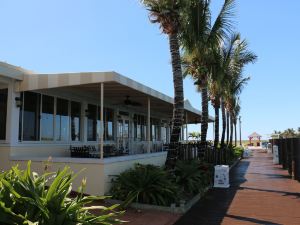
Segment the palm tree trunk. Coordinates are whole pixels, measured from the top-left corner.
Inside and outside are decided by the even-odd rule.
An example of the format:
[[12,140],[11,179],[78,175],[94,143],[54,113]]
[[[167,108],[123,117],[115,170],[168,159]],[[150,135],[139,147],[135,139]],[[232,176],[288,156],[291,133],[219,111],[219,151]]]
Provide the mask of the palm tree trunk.
[[221,143],[221,147],[224,147],[225,143],[225,139],[226,127],[226,118],[225,105],[223,100],[221,97],[221,104],[222,120],[222,130]]
[[170,147],[167,156],[166,165],[172,167],[174,166],[179,154],[177,147],[176,147],[179,141],[181,131],[181,127],[183,122],[184,108],[184,103],[183,80],[181,63],[179,47],[179,43],[177,34],[170,33],[169,36],[169,41],[172,65],[173,76],[174,94],[173,114],[172,123],[172,128],[170,141],[172,147]]
[[231,113],[230,116],[230,139],[229,146],[232,146],[233,142],[233,118]]
[[204,144],[206,143],[207,136],[208,124],[208,92],[206,84],[205,86],[201,88],[202,104],[202,112],[201,129],[201,143]]
[[214,106],[215,114],[215,134],[214,147],[217,148],[219,143],[219,111],[220,107],[219,104],[216,103]]
[[230,127],[230,117],[229,119],[230,116],[229,111],[226,110],[226,125],[227,123],[226,132],[226,143],[227,147],[229,143]]
[[235,146],[237,146],[237,120],[235,119],[234,123],[235,137]]

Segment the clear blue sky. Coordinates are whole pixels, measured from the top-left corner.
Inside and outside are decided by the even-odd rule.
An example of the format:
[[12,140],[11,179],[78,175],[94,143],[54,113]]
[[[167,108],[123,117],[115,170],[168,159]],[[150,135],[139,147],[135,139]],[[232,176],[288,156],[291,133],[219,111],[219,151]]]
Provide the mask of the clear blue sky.
[[[0,46],[0,60],[39,72],[65,72],[88,71],[102,71],[113,70],[145,84],[173,97],[172,80],[168,42],[165,36],[161,34],[157,26],[149,23],[147,12],[138,0],[111,0],[107,1],[91,0],[0,0],[0,21],[1,25]],[[299,58],[300,46],[300,2],[293,0],[285,1],[237,0],[236,14],[237,28],[250,43],[250,48],[258,55],[259,59],[257,63],[246,68],[245,75],[251,75],[252,79],[242,94],[242,113],[243,138],[254,131],[264,135],[269,134],[275,129],[280,130],[290,127],[297,128],[300,124],[300,105],[298,101],[300,94]],[[195,107],[200,108],[200,95],[195,90],[190,80],[185,80],[185,97],[189,99]],[[219,0],[212,0],[215,14],[223,1]],[[212,135],[211,129],[209,135],[210,139]],[[199,129],[197,126],[191,129]]]

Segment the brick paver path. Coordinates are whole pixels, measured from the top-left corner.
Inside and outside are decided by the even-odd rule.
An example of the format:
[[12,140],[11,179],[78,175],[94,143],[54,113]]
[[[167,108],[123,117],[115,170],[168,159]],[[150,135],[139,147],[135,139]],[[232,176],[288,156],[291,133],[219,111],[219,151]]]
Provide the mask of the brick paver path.
[[204,199],[200,200],[191,210],[179,219],[174,225],[210,225],[221,224],[226,225],[249,224],[264,224],[277,225],[281,224],[288,225],[300,225],[300,183],[294,180],[290,179],[286,170],[281,169],[281,166],[273,165],[271,155],[255,149],[253,157],[242,160],[230,173],[231,185],[230,189],[214,189],[209,192]]

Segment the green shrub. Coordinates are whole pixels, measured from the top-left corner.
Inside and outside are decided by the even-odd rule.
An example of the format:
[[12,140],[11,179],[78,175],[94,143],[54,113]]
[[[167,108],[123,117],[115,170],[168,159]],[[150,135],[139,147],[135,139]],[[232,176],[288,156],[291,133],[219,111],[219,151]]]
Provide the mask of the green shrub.
[[[122,222],[115,217],[121,214],[114,211],[117,205],[111,207],[97,206],[85,206],[90,204],[96,200],[101,200],[106,197],[88,196],[84,198],[83,193],[85,183],[84,180],[80,188],[80,194],[75,198],[68,198],[72,188],[72,182],[76,176],[67,166],[62,170],[55,173],[46,173],[40,176],[36,173],[31,173],[30,160],[25,171],[20,170],[17,166],[6,172],[0,174],[0,224],[6,225],[9,224],[19,224],[52,225],[99,224],[118,224]],[[89,210],[100,210],[100,215],[97,216],[89,212]],[[46,185],[49,185],[48,189]]]
[[178,194],[176,185],[172,183],[168,173],[161,168],[153,165],[146,165],[136,164],[134,168],[129,169],[118,175],[112,180],[112,184],[111,193],[114,199],[124,200],[123,208],[127,206],[133,202],[158,205],[167,206],[177,201]]
[[177,185],[182,188],[182,192],[188,194],[196,194],[200,192],[205,188],[211,184],[211,182],[213,174],[213,170],[211,165],[197,160],[193,160],[191,161],[178,161],[176,164],[174,172],[175,173],[176,181]]
[[244,148],[239,146],[235,147],[234,146],[233,152],[234,150],[234,155],[237,159],[238,158],[242,157],[244,150]]

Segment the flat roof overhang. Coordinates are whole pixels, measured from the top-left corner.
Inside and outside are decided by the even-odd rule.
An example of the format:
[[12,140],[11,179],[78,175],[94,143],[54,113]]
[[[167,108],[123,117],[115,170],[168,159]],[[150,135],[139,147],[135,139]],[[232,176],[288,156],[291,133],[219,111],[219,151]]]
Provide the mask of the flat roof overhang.
[[0,62],[0,77],[2,76],[8,78],[14,79],[15,80],[22,81],[24,78],[25,74],[30,74],[33,72],[24,69],[20,67],[14,66],[10,64],[4,62]]
[[[126,77],[114,72],[90,72],[88,73],[74,73],[52,74],[32,74],[25,76],[23,81],[18,84],[17,91],[46,91],[50,92],[55,91],[58,93],[70,93],[75,96],[85,97],[96,101],[100,101],[100,84],[104,83],[104,105],[106,101],[110,105],[120,105],[125,106],[124,101],[128,96],[131,101],[140,103],[140,106],[126,106],[140,112],[147,112],[148,97],[150,99],[151,105],[151,111],[172,118],[173,110],[173,98]],[[184,104],[185,112],[188,119],[184,122],[193,123],[200,123],[202,113],[198,110],[192,107],[189,101],[185,100]],[[213,122],[214,118],[210,117],[208,122]]]

